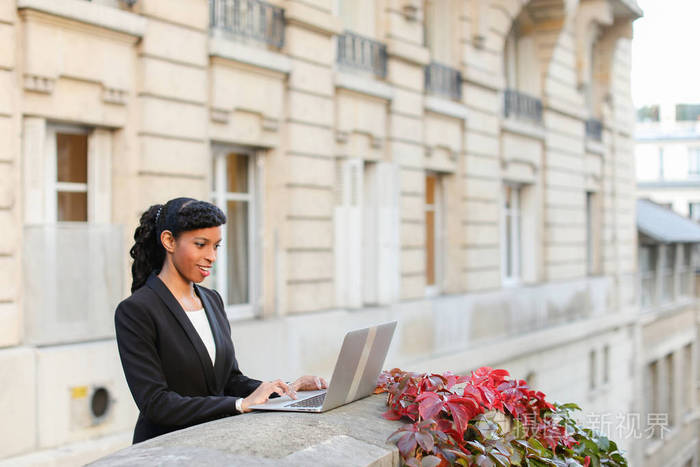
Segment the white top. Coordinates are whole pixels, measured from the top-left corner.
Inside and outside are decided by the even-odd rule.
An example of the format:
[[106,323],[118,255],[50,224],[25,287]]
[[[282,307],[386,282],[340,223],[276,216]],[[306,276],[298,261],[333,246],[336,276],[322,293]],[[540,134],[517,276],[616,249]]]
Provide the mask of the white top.
[[213,366],[215,364],[216,352],[216,348],[211,328],[204,309],[203,308],[195,311],[186,311],[186,313],[200,337],[206,348],[209,354]]

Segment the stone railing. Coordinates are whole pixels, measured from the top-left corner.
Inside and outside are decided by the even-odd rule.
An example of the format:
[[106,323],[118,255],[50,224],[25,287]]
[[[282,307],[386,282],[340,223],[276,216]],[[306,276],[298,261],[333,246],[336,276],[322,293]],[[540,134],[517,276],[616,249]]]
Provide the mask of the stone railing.
[[177,431],[129,447],[89,464],[94,467],[141,466],[166,465],[170,466],[219,465],[292,466],[315,465],[391,467],[399,465],[398,449],[392,444],[386,444],[387,437],[404,423],[399,421],[390,421],[381,417],[386,408],[386,394],[366,398],[321,414],[312,414],[281,412],[257,412],[226,418]]

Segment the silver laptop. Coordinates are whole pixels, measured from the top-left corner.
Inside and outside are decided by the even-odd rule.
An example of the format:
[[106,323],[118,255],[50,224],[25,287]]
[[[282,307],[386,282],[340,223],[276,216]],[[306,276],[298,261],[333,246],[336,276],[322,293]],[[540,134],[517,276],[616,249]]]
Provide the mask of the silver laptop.
[[393,321],[388,323],[348,332],[345,337],[332,377],[327,390],[297,392],[297,399],[292,399],[288,396],[270,399],[264,404],[256,405],[249,407],[256,410],[293,411],[298,412],[323,412],[368,396],[373,392],[386,357],[397,323]]

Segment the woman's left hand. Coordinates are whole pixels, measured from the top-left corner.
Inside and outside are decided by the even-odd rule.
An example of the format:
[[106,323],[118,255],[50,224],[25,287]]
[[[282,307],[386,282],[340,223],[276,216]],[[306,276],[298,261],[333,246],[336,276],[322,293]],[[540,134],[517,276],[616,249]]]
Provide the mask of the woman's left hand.
[[328,385],[325,379],[317,376],[306,375],[299,378],[293,383],[289,386],[295,391],[307,391],[325,389],[329,386]]

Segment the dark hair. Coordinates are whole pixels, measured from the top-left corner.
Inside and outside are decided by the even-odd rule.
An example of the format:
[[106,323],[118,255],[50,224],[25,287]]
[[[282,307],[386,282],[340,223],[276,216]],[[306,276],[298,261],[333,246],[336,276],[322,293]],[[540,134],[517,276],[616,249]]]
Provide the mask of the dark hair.
[[190,198],[175,198],[164,204],[157,204],[150,207],[142,214],[139,225],[136,229],[134,235],[134,244],[130,250],[130,255],[133,259],[132,270],[132,293],[144,285],[150,273],[161,269],[165,259],[165,250],[160,240],[161,233],[166,230],[170,231],[175,238],[185,231],[218,226],[226,223],[226,216],[218,207],[208,202],[200,201]]

